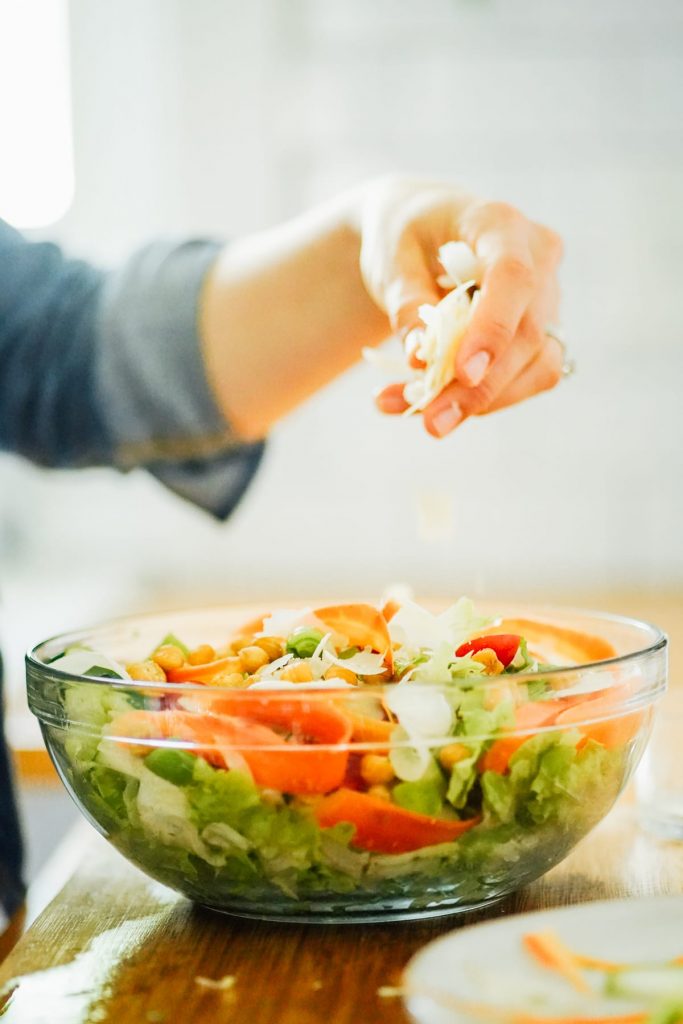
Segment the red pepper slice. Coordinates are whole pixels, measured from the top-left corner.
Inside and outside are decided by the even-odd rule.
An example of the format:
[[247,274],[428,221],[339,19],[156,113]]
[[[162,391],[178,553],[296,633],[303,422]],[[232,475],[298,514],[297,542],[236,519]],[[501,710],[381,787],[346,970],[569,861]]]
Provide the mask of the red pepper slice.
[[463,644],[455,650],[456,657],[462,657],[470,653],[476,653],[485,649],[492,649],[504,667],[508,667],[514,659],[519,649],[522,640],[521,636],[514,634],[493,634],[475,638]]
[[441,843],[453,841],[481,820],[477,818],[461,821],[444,820],[406,810],[386,800],[345,788],[341,788],[320,801],[315,810],[316,817],[321,827],[331,827],[342,822],[354,824],[356,830],[351,844],[366,850],[384,853],[402,853]]

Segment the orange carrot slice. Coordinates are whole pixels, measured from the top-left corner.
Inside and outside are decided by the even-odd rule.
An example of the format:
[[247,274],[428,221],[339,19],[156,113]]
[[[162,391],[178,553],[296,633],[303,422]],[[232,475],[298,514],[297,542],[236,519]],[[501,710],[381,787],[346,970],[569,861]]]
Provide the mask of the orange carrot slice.
[[177,683],[188,682],[194,682],[204,684],[210,683],[215,677],[235,664],[235,655],[218,659],[198,665],[185,664],[180,668],[167,670],[168,681]]
[[524,637],[529,645],[544,651],[544,643],[550,645],[552,654],[543,654],[551,659],[559,655],[573,662],[582,663],[604,660],[614,657],[616,652],[612,644],[600,637],[548,623],[521,618],[503,620],[499,625],[487,628],[481,635],[496,633],[515,633]]
[[[603,693],[596,697],[585,700],[570,707],[557,716],[556,725],[564,727],[577,727],[582,734],[584,743],[590,738],[610,749],[627,743],[635,737],[641,728],[644,720],[644,711],[626,711],[619,707],[628,697],[630,690],[622,686]],[[585,724],[580,724],[593,717],[601,720]]]
[[[193,752],[218,768],[234,768],[245,762],[257,784],[283,792],[297,794],[323,794],[340,786],[345,776],[349,752],[343,747],[351,737],[351,727],[347,718],[329,704],[323,709],[319,708],[312,712],[304,707],[263,710],[262,721],[216,714],[200,714],[175,710],[156,712],[135,711],[124,714],[112,722],[109,731],[113,739],[126,737],[153,740],[174,739],[193,744]],[[266,717],[270,724],[285,728],[297,737],[289,748],[284,736],[264,723]],[[137,753],[149,752],[149,746],[131,748]],[[259,713],[254,706],[250,713],[257,717]]]
[[370,604],[357,603],[353,604],[332,606],[315,609],[313,614],[329,629],[346,637],[350,645],[370,648],[383,656],[389,668],[393,668],[393,654],[391,640],[386,620],[380,611]]
[[400,603],[393,599],[389,599],[382,607],[381,612],[387,623],[391,621],[391,620],[401,608]]
[[[566,707],[562,701],[540,701],[522,704],[515,710],[515,730],[531,730],[552,724]],[[519,735],[504,735],[495,741],[480,759],[479,765],[481,772],[489,770],[503,774],[508,770],[510,757],[534,734],[530,732]]]
[[523,945],[532,956],[544,967],[560,974],[576,989],[581,992],[590,993],[591,989],[584,977],[573,953],[565,946],[553,931],[535,933],[529,933],[523,936]]
[[389,743],[391,732],[395,727],[395,723],[382,719],[378,719],[352,711],[347,712],[352,728],[352,737],[355,742],[370,743]]
[[329,827],[342,822],[354,824],[356,830],[351,844],[373,852],[391,853],[402,853],[441,843],[453,841],[479,822],[479,818],[462,821],[448,821],[409,811],[386,800],[346,788],[342,788],[322,799],[314,811],[321,827]]

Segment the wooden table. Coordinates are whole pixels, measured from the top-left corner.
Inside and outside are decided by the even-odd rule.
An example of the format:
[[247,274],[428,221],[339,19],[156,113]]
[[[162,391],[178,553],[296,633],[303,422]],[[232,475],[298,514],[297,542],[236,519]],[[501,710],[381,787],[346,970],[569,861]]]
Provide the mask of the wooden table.
[[[423,943],[452,928],[500,915],[590,900],[667,893],[683,893],[683,844],[658,841],[637,829],[632,804],[625,798],[569,858],[533,885],[484,912],[418,922],[336,926],[275,924],[232,918],[200,909],[142,875],[83,824],[75,840],[82,850],[81,864],[53,902],[48,906],[0,968],[0,986],[14,990],[5,1007],[2,1024],[223,1024],[404,1024],[406,1018],[399,999],[381,997],[380,987],[396,985],[405,962]],[[197,978],[220,979],[234,977],[233,987],[220,990],[205,987]]]

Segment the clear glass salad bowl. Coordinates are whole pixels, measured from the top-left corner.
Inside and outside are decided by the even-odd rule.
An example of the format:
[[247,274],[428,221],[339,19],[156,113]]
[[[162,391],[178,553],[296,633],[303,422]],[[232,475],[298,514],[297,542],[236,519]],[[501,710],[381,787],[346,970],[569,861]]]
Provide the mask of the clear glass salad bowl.
[[653,626],[615,616],[544,608],[493,609],[502,618],[480,619],[467,601],[437,616],[415,606],[378,610],[364,604],[277,614],[236,629],[235,609],[227,608],[137,616],[42,642],[27,655],[28,697],[57,770],[82,813],[120,852],[146,873],[199,903],[234,914],[277,920],[340,921],[415,918],[472,909],[511,893],[555,866],[608,811],[630,777],[649,735],[654,705],[666,687],[666,637]]

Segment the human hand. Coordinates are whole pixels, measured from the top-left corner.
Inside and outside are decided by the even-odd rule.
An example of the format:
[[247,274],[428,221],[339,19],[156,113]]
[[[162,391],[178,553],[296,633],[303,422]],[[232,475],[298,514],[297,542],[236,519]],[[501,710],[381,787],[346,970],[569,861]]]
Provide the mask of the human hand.
[[[453,380],[422,412],[425,427],[432,436],[444,437],[469,416],[492,412],[554,387],[562,377],[564,354],[561,342],[547,333],[548,325],[557,322],[559,295],[557,271],[563,244],[555,232],[531,221],[508,204],[482,200],[446,184],[402,179],[382,179],[368,186],[360,214],[361,272],[370,295],[387,314],[394,330],[405,336],[409,359],[417,366],[411,351],[411,329],[421,326],[417,309],[424,303],[437,304],[445,294],[436,281],[443,271],[437,259],[440,245],[461,239],[471,247],[483,268],[480,298],[456,355]],[[404,412],[408,405],[403,395],[403,382],[386,386],[376,398],[380,410],[391,415]]]

